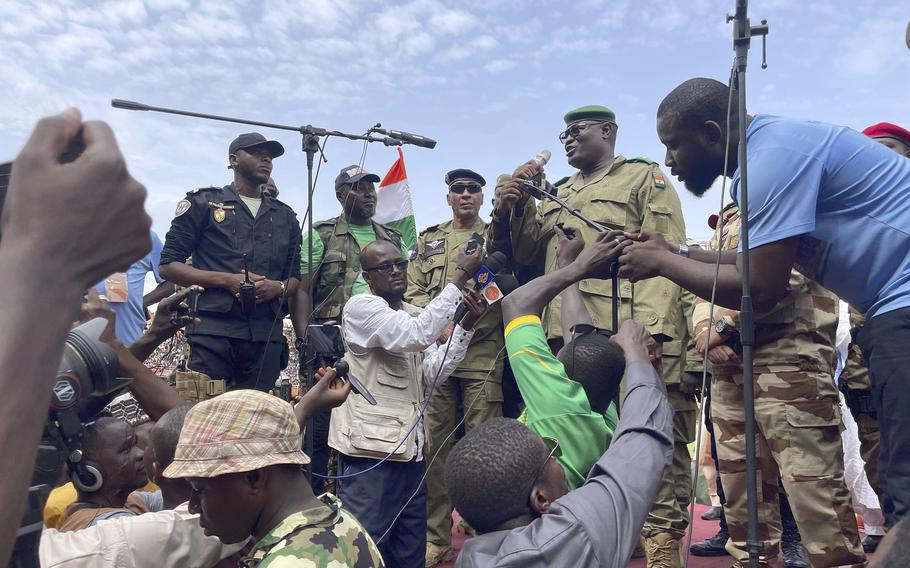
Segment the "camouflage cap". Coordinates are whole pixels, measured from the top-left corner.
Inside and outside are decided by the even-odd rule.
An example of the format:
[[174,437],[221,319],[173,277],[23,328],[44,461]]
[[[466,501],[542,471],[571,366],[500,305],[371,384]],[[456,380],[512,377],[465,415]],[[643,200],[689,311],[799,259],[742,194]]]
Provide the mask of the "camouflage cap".
[[188,412],[181,432],[173,461],[162,474],[169,478],[201,477],[206,478],[232,473],[240,473],[280,464],[307,464],[311,461],[301,449],[301,432],[291,405],[276,397],[254,390],[235,390],[198,404]]
[[602,121],[616,124],[615,113],[610,109],[604,106],[598,105],[588,105],[572,110],[565,114],[564,119],[566,125],[583,120],[591,120]]

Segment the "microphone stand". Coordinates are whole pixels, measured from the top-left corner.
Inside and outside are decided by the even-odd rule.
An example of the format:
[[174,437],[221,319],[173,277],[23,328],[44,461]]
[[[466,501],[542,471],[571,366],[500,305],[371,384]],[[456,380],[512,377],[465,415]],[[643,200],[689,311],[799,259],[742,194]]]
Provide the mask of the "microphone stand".
[[742,295],[740,313],[743,374],[744,422],[745,435],[747,516],[748,520],[747,541],[750,568],[758,568],[759,557],[763,551],[762,541],[758,539],[758,521],[757,498],[754,375],[754,312],[752,303],[750,277],[749,224],[746,123],[746,72],[748,52],[753,34],[762,36],[763,46],[763,57],[762,68],[767,68],[765,37],[768,32],[767,20],[763,20],[761,26],[751,27],[747,12],[747,0],[736,0],[735,16],[727,16],[727,22],[734,21],[735,75],[736,79],[738,115],[740,190],[739,201],[742,251],[741,256]]
[[[521,180],[522,187],[532,196],[541,200],[548,200],[554,203],[567,212],[580,220],[588,226],[596,231],[603,233],[611,230],[610,228],[589,218],[578,209],[571,206],[563,199],[541,187],[527,180]],[[611,267],[612,306],[611,304],[613,333],[617,333],[619,329],[619,285],[618,271],[619,267],[618,262],[614,262]]]
[[[113,99],[110,104],[115,108],[138,111],[150,111],[227,122],[252,125],[267,128],[299,132],[302,136],[302,151],[306,154],[307,176],[307,209],[308,261],[313,258],[313,242],[312,238],[314,182],[313,169],[316,153],[321,151],[319,141],[320,137],[334,136],[354,140],[361,140],[369,142],[380,142],[386,146],[400,146],[409,142],[386,136],[382,137],[372,136],[370,132],[364,135],[351,134],[335,130],[329,130],[308,125],[304,126],[294,126],[215,115],[154,106],[138,102],[119,99]],[[306,429],[304,446],[308,456],[313,457],[313,418],[310,419]],[[311,356],[306,363],[306,389],[312,388],[315,370],[314,360]],[[309,296],[312,301],[316,281],[309,277]],[[308,481],[312,482],[312,466],[306,470]]]

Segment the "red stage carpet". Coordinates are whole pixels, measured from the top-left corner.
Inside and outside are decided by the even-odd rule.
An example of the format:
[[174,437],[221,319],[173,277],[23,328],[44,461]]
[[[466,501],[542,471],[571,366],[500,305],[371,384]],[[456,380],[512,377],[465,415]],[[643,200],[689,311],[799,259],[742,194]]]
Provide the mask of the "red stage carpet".
[[[707,521],[701,520],[700,516],[708,507],[704,505],[696,505],[695,510],[694,534],[692,542],[703,540],[717,533],[719,521]],[[729,568],[732,563],[731,557],[727,556],[709,558],[689,556],[688,567],[693,568]],[[453,530],[453,545],[458,552],[465,541],[464,536]],[[631,560],[628,568],[645,568],[645,558]],[[455,566],[454,562],[440,565],[441,568],[450,568]],[[782,567],[783,563],[779,560],[775,567]],[[869,554],[869,559],[873,558]]]

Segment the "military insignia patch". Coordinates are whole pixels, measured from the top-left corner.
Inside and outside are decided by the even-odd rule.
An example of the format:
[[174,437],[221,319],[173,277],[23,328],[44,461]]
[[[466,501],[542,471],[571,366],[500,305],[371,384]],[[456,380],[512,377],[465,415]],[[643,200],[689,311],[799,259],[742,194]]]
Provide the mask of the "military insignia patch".
[[409,251],[408,257],[409,261],[413,261],[417,258],[418,254],[418,247],[416,243]]
[[424,249],[423,257],[427,258],[431,256],[445,253],[445,239],[438,239],[436,240],[430,241],[425,244]]
[[664,189],[667,183],[665,178],[661,172],[657,171],[652,171],[652,176],[655,187],[659,189]]
[[218,223],[220,223],[224,221],[226,215],[225,210],[219,207],[214,210],[213,215],[214,220]]
[[179,217],[188,211],[191,207],[191,203],[188,199],[184,199],[179,201],[175,212],[175,217]]

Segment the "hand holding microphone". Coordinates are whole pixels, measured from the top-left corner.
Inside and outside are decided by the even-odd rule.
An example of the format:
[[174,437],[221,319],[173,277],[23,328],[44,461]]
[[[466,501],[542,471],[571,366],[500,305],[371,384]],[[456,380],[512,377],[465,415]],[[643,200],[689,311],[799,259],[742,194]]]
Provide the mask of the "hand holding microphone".
[[512,209],[517,205],[523,207],[531,193],[522,189],[523,183],[543,173],[543,169],[552,154],[547,150],[542,150],[536,157],[521,165],[513,172],[511,180],[496,188],[495,193],[495,201],[496,205],[493,214],[495,220],[504,220],[508,218]]

